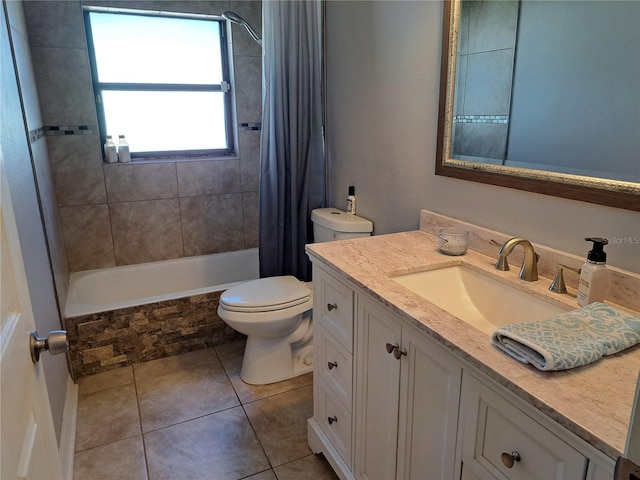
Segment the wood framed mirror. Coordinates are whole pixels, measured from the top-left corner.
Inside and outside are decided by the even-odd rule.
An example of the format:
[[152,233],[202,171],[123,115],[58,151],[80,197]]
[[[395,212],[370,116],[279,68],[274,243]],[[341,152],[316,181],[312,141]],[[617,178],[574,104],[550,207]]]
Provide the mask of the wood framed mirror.
[[[445,0],[444,15],[436,174],[446,176],[636,211],[640,211],[640,35],[637,28],[640,17],[640,2],[552,2],[532,0]],[[566,80],[571,70],[581,74],[574,80]],[[605,35],[608,39],[586,37],[594,33]],[[570,103],[560,105],[567,97]],[[559,32],[551,31],[555,24]]]

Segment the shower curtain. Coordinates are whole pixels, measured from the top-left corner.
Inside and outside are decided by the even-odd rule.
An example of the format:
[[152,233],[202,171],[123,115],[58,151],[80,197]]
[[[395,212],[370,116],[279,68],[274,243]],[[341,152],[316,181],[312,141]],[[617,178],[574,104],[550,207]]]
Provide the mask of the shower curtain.
[[293,275],[302,280],[310,280],[311,272],[310,263],[304,251],[304,245],[311,242],[313,233],[310,217],[312,209],[324,206],[325,178],[325,167],[322,118],[322,63],[321,0],[293,1],[265,0],[263,4],[263,112],[260,157],[261,161],[259,201],[259,240],[260,276]]

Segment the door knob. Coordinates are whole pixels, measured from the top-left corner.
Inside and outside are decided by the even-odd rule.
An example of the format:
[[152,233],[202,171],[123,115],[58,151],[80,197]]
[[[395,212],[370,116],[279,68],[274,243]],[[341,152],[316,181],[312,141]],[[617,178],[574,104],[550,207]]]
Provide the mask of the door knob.
[[40,355],[43,351],[49,351],[50,354],[54,355],[63,353],[69,350],[69,344],[67,338],[67,332],[64,330],[55,330],[50,332],[48,338],[40,338],[36,331],[32,331],[30,336],[29,343],[31,356],[33,363],[37,363],[39,361]]

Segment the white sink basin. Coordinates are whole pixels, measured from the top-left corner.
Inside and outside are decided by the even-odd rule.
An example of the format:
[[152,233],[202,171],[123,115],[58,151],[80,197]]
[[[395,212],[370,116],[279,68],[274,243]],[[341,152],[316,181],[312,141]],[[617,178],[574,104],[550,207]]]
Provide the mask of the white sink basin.
[[463,266],[452,266],[444,268],[390,277],[396,282],[476,328],[489,334],[502,325],[547,319],[566,310],[496,280],[488,276]]

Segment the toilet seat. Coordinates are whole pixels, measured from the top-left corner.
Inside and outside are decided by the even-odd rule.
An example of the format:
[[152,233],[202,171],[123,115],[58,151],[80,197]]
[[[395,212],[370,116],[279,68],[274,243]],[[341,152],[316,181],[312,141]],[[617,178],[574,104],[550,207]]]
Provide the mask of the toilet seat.
[[228,311],[250,313],[271,312],[286,309],[309,302],[311,298],[311,290],[302,282],[293,276],[281,276],[264,278],[243,283],[227,290],[220,296],[220,305]]

